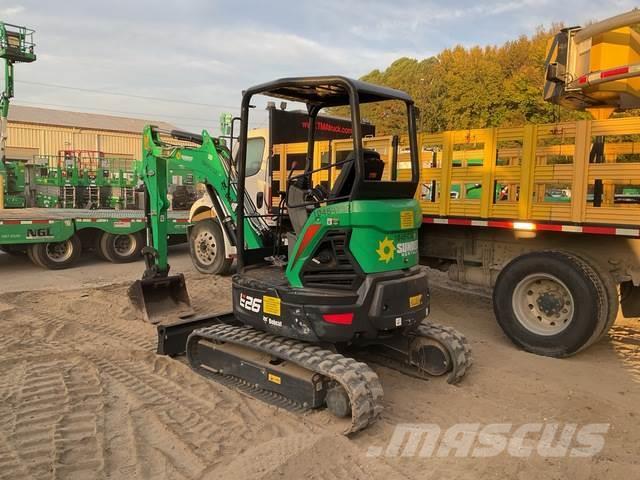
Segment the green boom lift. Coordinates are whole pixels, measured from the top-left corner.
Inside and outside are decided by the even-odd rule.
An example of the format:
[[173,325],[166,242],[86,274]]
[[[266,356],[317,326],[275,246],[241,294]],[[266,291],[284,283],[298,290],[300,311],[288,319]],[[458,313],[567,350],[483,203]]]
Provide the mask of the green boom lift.
[[[281,79],[250,88],[243,93],[238,156],[234,161],[225,145],[205,133],[163,132],[177,139],[195,143],[196,147],[183,147],[161,140],[158,130],[148,126],[144,133],[143,177],[147,190],[151,245],[144,251],[148,264],[143,278],[131,287],[130,295],[152,321],[160,321],[158,352],[173,355],[185,352],[193,369],[220,382],[234,385],[264,400],[298,408],[328,408],[335,416],[346,418],[345,433],[358,431],[375,421],[381,410],[382,388],[375,372],[358,358],[381,363],[416,377],[448,374],[449,382],[458,382],[471,364],[470,350],[464,337],[454,329],[424,321],[429,311],[429,292],[426,272],[418,263],[418,230],[422,214],[415,198],[419,169],[414,101],[406,93],[338,76]],[[183,275],[168,276],[166,241],[166,162],[188,162],[195,178],[206,185],[217,216],[237,250],[237,272],[232,279],[233,311],[226,314],[175,321],[176,317],[191,313]],[[264,95],[306,104],[309,126],[307,157],[303,173],[290,176],[286,191],[280,193],[292,228],[269,228],[246,192],[248,121],[252,98]],[[412,177],[408,180],[389,180],[379,153],[363,148],[360,109],[361,104],[379,102],[406,113],[406,129],[411,149]],[[326,107],[348,107],[351,113],[353,151],[345,158],[320,168],[340,170],[331,190],[312,183],[316,117]]]
[[8,123],[9,102],[14,95],[14,64],[18,62],[24,62],[29,63],[36,60],[36,56],[34,52],[33,34],[33,30],[20,26],[9,24],[0,21],[0,58],[4,59],[5,64],[4,89],[0,97],[0,209],[4,207],[4,201],[6,170],[6,147]]

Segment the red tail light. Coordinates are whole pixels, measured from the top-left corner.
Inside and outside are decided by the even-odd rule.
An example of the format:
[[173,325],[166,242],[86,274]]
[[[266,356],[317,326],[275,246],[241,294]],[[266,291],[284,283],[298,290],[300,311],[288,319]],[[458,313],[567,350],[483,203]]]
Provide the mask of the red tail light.
[[324,320],[329,323],[343,325],[348,325],[352,324],[354,313],[336,313],[334,314],[324,314],[323,317]]

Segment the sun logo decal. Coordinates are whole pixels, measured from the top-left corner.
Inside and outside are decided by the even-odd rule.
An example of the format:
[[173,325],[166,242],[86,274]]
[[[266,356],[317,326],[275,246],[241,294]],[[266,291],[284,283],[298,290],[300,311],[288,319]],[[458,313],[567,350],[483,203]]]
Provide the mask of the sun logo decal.
[[396,249],[393,239],[389,239],[385,236],[384,240],[378,242],[379,246],[376,252],[379,256],[379,261],[382,262],[389,263],[394,257]]

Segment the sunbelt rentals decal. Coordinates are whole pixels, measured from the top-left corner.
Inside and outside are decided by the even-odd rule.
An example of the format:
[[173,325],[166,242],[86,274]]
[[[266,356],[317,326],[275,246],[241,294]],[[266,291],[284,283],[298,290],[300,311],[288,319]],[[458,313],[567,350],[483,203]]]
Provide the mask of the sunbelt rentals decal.
[[378,247],[376,251],[379,261],[387,263],[394,259],[396,254],[402,257],[407,257],[418,253],[418,239],[406,241],[396,243],[393,238],[389,239],[386,235],[383,240],[378,241]]

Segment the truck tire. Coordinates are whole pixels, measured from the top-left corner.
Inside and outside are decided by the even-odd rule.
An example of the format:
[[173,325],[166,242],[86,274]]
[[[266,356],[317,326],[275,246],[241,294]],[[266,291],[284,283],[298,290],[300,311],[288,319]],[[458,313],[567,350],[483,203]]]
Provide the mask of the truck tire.
[[109,261],[105,256],[101,248],[102,232],[98,232],[95,236],[94,238],[93,245],[93,249],[96,256],[101,260],[105,261]]
[[232,260],[226,258],[225,246],[223,234],[220,226],[217,220],[208,219],[197,222],[191,229],[189,236],[189,243],[190,255],[193,264],[198,271],[204,274],[211,274],[224,275],[229,273],[231,268]]
[[27,255],[28,257],[35,266],[42,268],[46,268],[43,264],[39,263],[34,256],[34,247],[38,244],[30,244],[27,248]]
[[70,267],[77,261],[81,254],[82,247],[80,239],[75,234],[68,239],[60,242],[54,242],[33,244],[31,247],[30,257],[36,265],[53,270],[65,269]]
[[540,251],[524,254],[514,259],[502,269],[497,279],[493,294],[494,313],[500,326],[508,337],[517,345],[527,351],[544,356],[559,357],[571,356],[590,344],[601,332],[608,314],[607,293],[595,270],[586,262],[575,255],[558,251]]
[[591,339],[587,346],[596,343],[604,337],[605,337],[612,326],[616,321],[620,306],[620,297],[617,283],[610,271],[603,267],[596,261],[584,255],[580,255],[583,261],[587,262],[593,269],[596,273],[606,294],[607,306],[603,320],[601,321],[602,327],[598,333]]
[[115,234],[104,232],[100,236],[97,250],[103,258],[113,263],[128,263],[137,260],[141,258],[141,251],[144,245],[143,237],[140,232],[125,234]]

